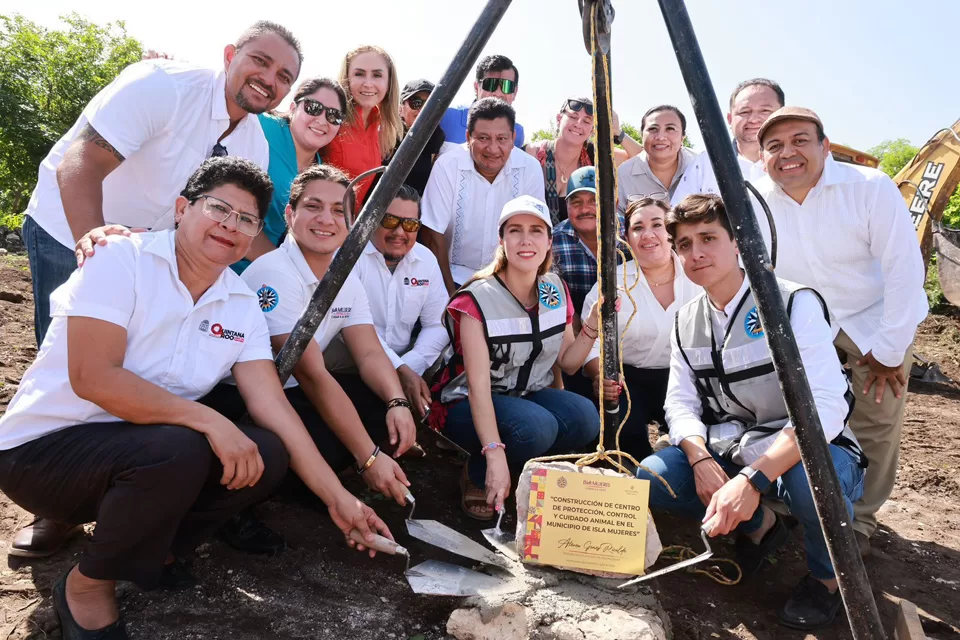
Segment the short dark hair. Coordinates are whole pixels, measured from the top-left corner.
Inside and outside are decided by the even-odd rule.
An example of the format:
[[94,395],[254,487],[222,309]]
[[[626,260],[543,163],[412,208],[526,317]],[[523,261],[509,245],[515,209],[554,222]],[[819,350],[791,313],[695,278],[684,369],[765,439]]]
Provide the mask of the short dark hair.
[[476,68],[476,82],[482,81],[487,72],[500,72],[508,70],[513,70],[515,77],[514,83],[519,84],[519,71],[512,61],[508,57],[501,55],[490,55],[481,59]]
[[734,239],[731,225],[728,218],[722,198],[718,195],[708,194],[694,194],[686,197],[679,203],[670,209],[665,219],[665,225],[672,242],[676,241],[676,227],[680,224],[687,224],[710,223],[718,220],[726,231],[731,239]]
[[506,118],[509,124],[511,131],[515,130],[516,117],[514,109],[506,102],[500,98],[492,97],[487,97],[473,103],[469,110],[468,115],[467,130],[469,134],[473,133],[477,120],[494,120],[500,118]]
[[295,209],[299,202],[307,185],[316,180],[332,182],[348,188],[351,180],[343,171],[331,165],[317,165],[315,163],[296,176],[291,186],[290,192],[289,205]]
[[[325,77],[313,77],[305,80],[300,84],[294,95],[293,101],[296,103],[306,97],[322,88],[329,88],[337,94],[339,102],[339,109],[345,113],[347,102],[346,94],[342,86],[335,80]],[[290,120],[290,113],[280,115],[285,119]]]
[[624,236],[629,228],[631,217],[641,209],[648,206],[658,206],[666,215],[670,209],[668,204],[662,200],[649,197],[645,197],[630,202],[624,214]]
[[681,133],[685,135],[686,129],[686,119],[683,113],[676,107],[672,105],[663,104],[654,107],[648,110],[643,116],[641,120],[641,135],[645,128],[645,122],[648,117],[655,113],[665,111],[673,111],[678,117],[681,124]]
[[303,55],[301,45],[299,41],[292,33],[289,29],[275,22],[262,20],[256,22],[245,30],[236,41],[235,46],[237,50],[242,49],[245,45],[267,33],[272,33],[277,35],[287,42],[296,52],[298,57],[299,63],[302,67]]
[[731,94],[728,107],[732,110],[735,100],[739,93],[751,86],[764,86],[769,88],[774,91],[778,98],[780,107],[785,106],[785,95],[783,90],[777,82],[764,78],[759,77],[743,81],[736,86]]
[[223,156],[206,159],[190,177],[180,195],[192,202],[216,188],[227,184],[235,186],[251,194],[257,203],[257,213],[262,219],[268,210],[274,189],[273,185],[268,174],[253,162],[236,156]]
[[393,199],[398,199],[415,203],[418,207],[418,214],[420,209],[421,196],[419,192],[413,187],[407,184],[402,184]]

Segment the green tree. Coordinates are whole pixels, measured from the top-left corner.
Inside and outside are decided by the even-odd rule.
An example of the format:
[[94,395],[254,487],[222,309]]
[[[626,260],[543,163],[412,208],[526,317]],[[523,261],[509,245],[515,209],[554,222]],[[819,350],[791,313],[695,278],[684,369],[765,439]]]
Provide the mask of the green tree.
[[880,159],[880,163],[879,168],[891,177],[895,176],[918,152],[919,148],[912,145],[908,140],[902,138],[894,140],[886,140],[874,147],[868,150],[868,153]]
[[88,102],[126,66],[141,59],[142,43],[127,35],[123,21],[99,25],[88,21],[74,13],[61,17],[64,29],[46,29],[18,14],[0,16],[0,213],[16,214],[23,210],[36,181],[39,165],[52,146],[75,122]]

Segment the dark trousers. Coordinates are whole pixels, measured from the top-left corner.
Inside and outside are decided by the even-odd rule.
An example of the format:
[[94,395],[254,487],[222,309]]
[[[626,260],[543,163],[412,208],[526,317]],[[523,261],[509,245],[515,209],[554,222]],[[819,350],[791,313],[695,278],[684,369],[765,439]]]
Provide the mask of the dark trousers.
[[157,585],[168,553],[185,556],[235,513],[266,498],[284,476],[288,463],[288,455],[278,436],[262,428],[242,425],[240,429],[257,444],[266,469],[256,486],[230,491],[219,483],[224,469],[203,435],[187,427],[160,425],[134,425],[124,422],[84,424],[64,429],[0,453],[0,490],[21,507],[41,517],[67,523],[97,522],[94,532],[81,556],[79,567],[82,574],[93,579],[130,581],[147,590]]
[[[355,463],[354,457],[322,418],[306,394],[298,386],[285,390],[285,395],[303,422],[324,459],[335,472],[339,472]],[[384,445],[389,441],[386,426],[386,407],[384,402],[369,389],[359,376],[334,374],[334,377],[351,400],[367,432],[375,444]],[[235,421],[239,420],[245,412],[245,405],[235,385],[221,384],[199,401]]]
[[[669,369],[643,369],[624,365],[624,379],[630,395],[630,414],[620,434],[620,449],[640,460],[652,454],[647,425],[656,420],[661,426],[661,432],[666,432],[664,412],[664,405],[669,373]],[[605,448],[614,448],[617,428],[627,412],[627,396],[623,392],[620,397],[620,409],[617,423],[610,428],[605,429]]]

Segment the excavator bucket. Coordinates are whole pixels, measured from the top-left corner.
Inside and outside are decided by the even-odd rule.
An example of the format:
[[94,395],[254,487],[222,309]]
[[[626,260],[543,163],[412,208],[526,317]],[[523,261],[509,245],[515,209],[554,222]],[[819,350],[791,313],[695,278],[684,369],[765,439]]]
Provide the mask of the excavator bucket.
[[960,230],[939,227],[934,233],[934,242],[937,254],[937,267],[941,288],[946,299],[953,305],[960,307]]

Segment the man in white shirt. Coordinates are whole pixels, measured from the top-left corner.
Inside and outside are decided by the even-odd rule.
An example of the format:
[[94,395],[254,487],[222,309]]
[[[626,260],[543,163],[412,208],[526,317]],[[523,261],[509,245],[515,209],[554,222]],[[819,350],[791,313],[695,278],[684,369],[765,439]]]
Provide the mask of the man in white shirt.
[[498,222],[500,213],[507,202],[523,194],[544,200],[544,182],[542,169],[536,159],[515,147],[515,113],[512,107],[502,100],[490,97],[478,100],[470,107],[467,132],[467,149],[455,149],[437,159],[424,193],[421,241],[434,252],[439,262],[447,291],[451,293],[477,271],[492,261],[499,241]]
[[[378,335],[385,344],[387,354],[395,367],[406,396],[419,416],[425,415],[432,401],[429,387],[423,377],[424,372],[433,365],[449,342],[449,336],[441,321],[448,299],[438,261],[431,251],[416,241],[420,223],[420,196],[413,187],[404,184],[388,207],[381,223],[356,264],[353,273],[363,284]],[[419,332],[414,340],[414,330],[419,322]]]
[[71,129],[57,142],[40,165],[38,182],[27,208],[23,232],[30,262],[35,303],[35,327],[38,346],[42,341],[50,320],[49,294],[63,282],[106,233],[127,233],[126,228],[165,229],[173,227],[173,202],[194,170],[209,156],[232,155],[249,159],[266,170],[269,158],[267,143],[255,114],[275,108],[288,93],[299,72],[302,59],[299,42],[283,26],[265,21],[255,23],[224,51],[224,70],[197,67],[170,60],[148,60],[130,66],[93,98]]
[[618,193],[617,210],[622,215],[631,201],[648,197],[669,202],[681,179],[696,157],[695,153],[683,146],[687,119],[677,107],[670,105],[658,105],[648,110],[641,119],[641,127],[643,151],[620,165],[617,172]]
[[857,505],[854,526],[862,553],[869,553],[869,539],[877,527],[876,513],[890,495],[895,481],[914,336],[918,324],[927,316],[928,304],[923,285],[925,276],[920,250],[909,212],[894,182],[880,171],[865,167],[838,163],[830,157],[830,145],[818,116],[811,109],[786,107],[772,114],[758,132],[767,176],[757,185],[773,213],[779,245],[777,275],[813,287],[824,297],[830,311],[835,345],[850,365],[857,400],[850,423],[870,463],[863,498]]
[[[784,92],[778,83],[765,78],[753,78],[739,83],[731,93],[727,121],[734,136],[734,144],[743,177],[755,185],[764,175],[763,165],[760,161],[760,147],[757,136],[760,127],[770,115],[785,104]],[[716,177],[708,153],[701,152],[683,175],[672,198],[672,203],[677,204],[690,194],[703,193],[720,194]]]
[[[408,481],[396,462],[378,446],[388,442],[397,457],[415,443],[416,427],[396,371],[377,336],[362,282],[351,272],[287,382],[285,392],[330,466],[339,472],[353,463],[369,486],[404,505]],[[342,202],[349,179],[340,170],[328,165],[313,165],[294,179],[286,212],[288,236],[279,248],[255,260],[242,274],[243,281],[258,295],[275,351],[280,351],[347,235]],[[325,351],[337,340],[344,341],[360,375],[332,375],[325,361]]]
[[[706,292],[679,310],[673,334],[665,412],[673,445],[643,460],[642,466],[660,475],[677,494],[672,497],[659,479],[641,467],[636,476],[650,481],[650,508],[697,518],[710,537],[738,531],[737,560],[745,576],[758,570],[766,557],[790,538],[785,525],[774,512],[760,504],[761,496],[768,491],[783,500],[802,525],[809,571],[778,615],[783,625],[808,630],[830,625],[842,601],[800,454],[749,283],[738,263],[738,249],[720,197],[694,194],[675,207],[667,214],[667,228],[688,278]],[[833,344],[825,306],[816,292],[781,279],[780,289],[805,369],[850,517],[863,488],[862,454],[850,429],[844,424],[852,398]]]

